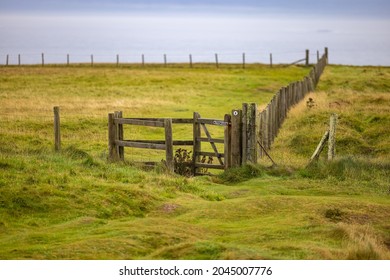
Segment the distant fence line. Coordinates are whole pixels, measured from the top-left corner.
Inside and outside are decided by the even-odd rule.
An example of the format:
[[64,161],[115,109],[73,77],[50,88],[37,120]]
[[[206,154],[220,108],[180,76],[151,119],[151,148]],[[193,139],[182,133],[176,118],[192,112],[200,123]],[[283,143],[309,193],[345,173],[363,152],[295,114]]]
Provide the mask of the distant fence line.
[[[32,55],[28,55],[30,57],[34,55],[35,61],[32,63],[23,63],[23,59],[26,55],[21,54],[10,56],[9,54],[5,55],[5,59],[4,66],[14,66],[35,65],[39,65],[43,66],[48,65],[64,65],[68,66],[76,64],[89,64],[93,67],[96,63],[107,64],[112,64],[118,66],[122,65],[137,64],[144,66],[147,64],[161,64],[165,66],[169,64],[182,64],[187,63],[191,69],[196,63],[202,64],[203,63],[213,63],[218,69],[221,63],[232,64],[241,64],[244,69],[247,63],[248,65],[248,54],[244,52],[240,55],[233,55],[238,58],[233,61],[229,60],[224,61],[220,58],[225,57],[234,57],[230,54],[222,54],[214,53],[214,60],[201,60],[195,61],[195,57],[192,53],[187,56],[187,62],[184,60],[179,61],[169,60],[169,55],[165,54],[161,55],[161,61],[154,59],[148,62],[145,54],[140,55],[139,60],[131,62],[120,59],[125,58],[129,56],[121,56],[118,54],[112,57],[112,61],[105,61],[97,62],[96,57],[109,57],[106,55],[82,55],[86,58],[81,61],[75,60],[73,63],[71,59],[73,57],[69,54],[64,55],[63,61],[51,62],[47,63],[47,55],[44,53]],[[315,57],[316,55],[317,63],[320,59],[318,50],[316,54],[310,54],[310,50],[305,50],[305,57],[291,62],[277,62],[281,64],[293,64],[304,63],[307,67],[310,63],[310,57]],[[269,65],[272,67],[275,63],[275,54],[269,53]],[[261,61],[253,61],[249,63],[256,63],[267,64],[267,62]],[[16,58],[15,63],[11,63],[10,57]],[[150,57],[156,58],[156,55],[150,55]],[[199,55],[199,57],[206,57],[203,55]],[[80,57],[80,55],[75,55],[76,57]],[[59,57],[59,54],[54,56]]]

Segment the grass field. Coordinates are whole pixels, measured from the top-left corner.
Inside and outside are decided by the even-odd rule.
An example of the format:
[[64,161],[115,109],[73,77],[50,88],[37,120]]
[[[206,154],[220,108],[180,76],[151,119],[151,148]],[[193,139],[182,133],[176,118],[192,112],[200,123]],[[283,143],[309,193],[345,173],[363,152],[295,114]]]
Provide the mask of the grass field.
[[[230,170],[217,176],[188,178],[168,174],[160,167],[150,171],[143,170],[130,162],[111,164],[107,162],[107,113],[120,110],[128,117],[191,117],[195,110],[205,117],[220,118],[245,102],[255,102],[261,106],[268,102],[279,88],[306,75],[310,69],[303,67],[270,67],[250,64],[245,70],[233,65],[223,65],[219,70],[204,64],[192,69],[179,66],[117,67],[102,65],[93,68],[81,65],[69,67],[1,67],[0,73],[0,259],[390,259],[390,68],[327,66],[315,94],[311,94],[316,106],[309,110],[303,102],[291,110],[270,152],[278,166],[272,168],[266,159],[261,160],[259,165]],[[337,160],[328,164],[323,154],[317,164],[305,169],[307,162],[326,129],[331,112],[339,114],[337,137]],[[53,152],[52,107],[61,105],[62,153]],[[160,131],[132,129],[131,136],[161,139]],[[159,155],[139,150],[125,153],[128,159],[142,157],[155,158]],[[187,130],[178,128],[175,137],[186,138]]]

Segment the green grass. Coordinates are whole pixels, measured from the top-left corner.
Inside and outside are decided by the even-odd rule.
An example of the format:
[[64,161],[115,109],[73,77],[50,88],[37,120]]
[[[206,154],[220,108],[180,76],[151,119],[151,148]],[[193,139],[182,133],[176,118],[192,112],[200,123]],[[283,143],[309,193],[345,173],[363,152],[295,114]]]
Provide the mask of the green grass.
[[[390,167],[389,68],[328,66],[319,84],[317,92],[310,95],[317,105],[309,110],[303,102],[291,110],[270,152],[278,166],[271,167],[267,159],[262,159],[259,165],[233,169],[216,176],[189,178],[167,174],[161,164],[152,170],[144,170],[132,162],[112,164],[107,162],[107,114],[121,109],[127,117],[192,117],[192,112],[197,111],[204,117],[219,118],[246,102],[267,103],[279,88],[306,75],[310,69],[302,67],[269,67],[251,64],[245,70],[233,65],[223,65],[219,70],[204,64],[192,69],[181,66],[116,67],[102,65],[92,68],[83,65],[75,67],[0,67],[0,259],[390,259]],[[317,164],[304,168],[326,128],[331,112],[339,114],[335,162],[327,163],[324,152]],[[61,105],[62,153],[53,152],[52,108]],[[163,139],[160,130],[132,129],[127,137],[154,139]],[[164,155],[140,150],[126,150],[126,159],[141,158],[156,159]],[[174,127],[175,137],[188,139],[188,128]]]

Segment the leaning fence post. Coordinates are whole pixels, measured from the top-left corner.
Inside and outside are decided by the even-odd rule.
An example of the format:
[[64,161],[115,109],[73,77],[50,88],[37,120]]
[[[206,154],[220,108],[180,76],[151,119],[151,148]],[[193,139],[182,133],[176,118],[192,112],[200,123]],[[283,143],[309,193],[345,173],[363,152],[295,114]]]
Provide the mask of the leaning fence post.
[[330,118],[329,138],[328,145],[328,160],[330,161],[334,159],[335,155],[335,138],[336,130],[337,118],[338,118],[337,114],[333,113]]
[[166,161],[166,165],[168,169],[170,172],[174,172],[174,165],[173,146],[172,127],[172,119],[164,119],[165,137],[165,141]]
[[57,151],[57,152],[61,150],[61,143],[60,124],[60,108],[59,106],[55,106],[53,109],[54,113],[54,129],[55,147],[55,151]]

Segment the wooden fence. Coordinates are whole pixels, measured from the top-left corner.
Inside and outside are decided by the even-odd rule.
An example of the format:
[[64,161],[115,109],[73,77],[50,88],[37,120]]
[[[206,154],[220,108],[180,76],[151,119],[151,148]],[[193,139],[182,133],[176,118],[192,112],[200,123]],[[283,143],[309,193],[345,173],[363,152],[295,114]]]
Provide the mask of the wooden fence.
[[[277,136],[290,108],[299,102],[310,92],[314,91],[324,70],[328,60],[328,49],[325,47],[325,53],[311,70],[309,74],[300,81],[294,82],[285,87],[283,87],[275,94],[270,102],[263,111],[259,112],[259,126],[257,132],[258,132],[259,144],[266,150],[270,150],[272,144]],[[261,148],[259,154],[261,158],[264,154],[264,152]]]
[[[234,127],[236,126],[241,127],[239,121],[232,125],[231,115],[226,115],[223,120],[201,118],[200,114],[195,112],[192,119],[153,118],[123,118],[122,112],[108,113],[108,134],[109,160],[114,161],[124,160],[124,147],[165,150],[165,162],[168,170],[174,171],[175,167],[174,150],[173,146],[193,146],[193,159],[191,165],[193,175],[203,175],[202,170],[215,169],[229,169],[232,165],[232,142],[236,143],[238,140],[232,141],[232,139],[240,138],[241,134],[241,130]],[[164,128],[165,140],[124,140],[124,125],[136,125],[150,127],[157,127]],[[193,140],[174,140],[172,134],[173,133],[172,124],[191,124],[193,127]],[[216,126],[224,127],[224,138],[214,138],[207,127],[211,125]],[[213,151],[203,150],[204,146],[202,143],[209,143]],[[216,144],[224,144],[223,151],[219,151]],[[205,157],[213,157],[213,162],[204,161]],[[241,152],[237,155],[241,158]]]
[[[122,118],[122,112],[109,113],[108,117],[109,133],[109,159],[114,161],[119,160],[124,160],[124,147],[165,150],[166,156],[166,165],[169,170],[174,171],[175,166],[173,146],[193,146],[192,174],[197,175],[202,174],[201,169],[226,169],[243,165],[249,163],[257,163],[258,157],[262,158],[270,149],[290,109],[299,102],[310,92],[314,91],[328,61],[328,51],[326,47],[324,54],[313,67],[308,75],[300,81],[294,82],[280,89],[273,97],[264,110],[258,114],[257,103],[244,103],[241,109],[232,110],[232,114],[226,114],[223,120],[205,119],[195,112],[192,119],[148,118]],[[159,127],[164,128],[165,134],[165,140],[123,140],[123,124]],[[181,124],[193,124],[193,140],[173,140],[172,133],[172,127],[174,123]],[[211,125],[224,127],[224,139],[213,138],[206,125]],[[211,145],[212,151],[203,151],[201,143],[206,142]],[[202,161],[203,157],[215,157],[214,164]],[[218,150],[216,143],[225,145],[223,152]]]

